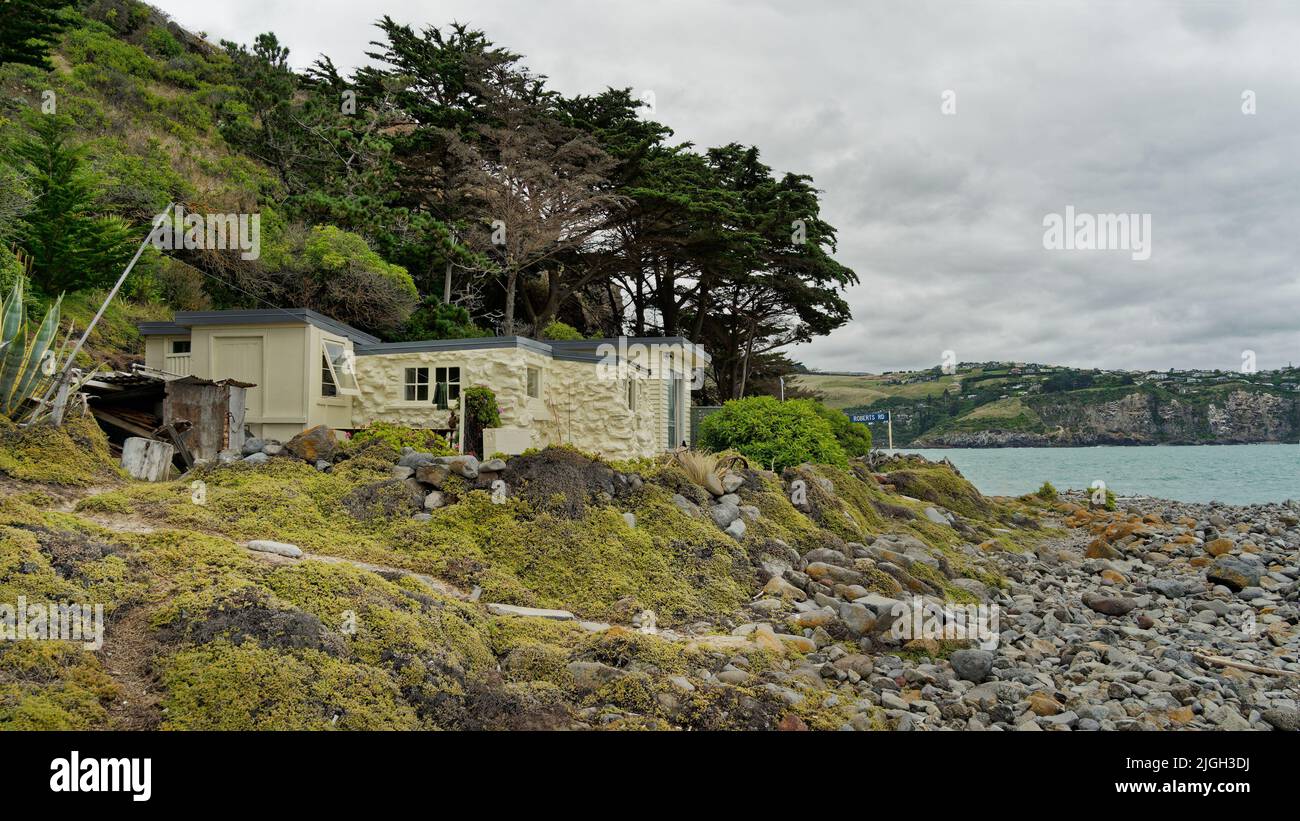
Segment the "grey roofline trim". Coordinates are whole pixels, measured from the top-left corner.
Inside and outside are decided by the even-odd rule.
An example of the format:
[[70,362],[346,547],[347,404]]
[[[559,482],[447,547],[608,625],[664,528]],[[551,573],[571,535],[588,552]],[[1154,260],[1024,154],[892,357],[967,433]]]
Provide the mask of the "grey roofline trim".
[[[699,345],[682,336],[670,337],[626,337],[626,344],[631,345],[637,344],[646,345],[654,344],[665,345],[677,345],[706,362],[711,362],[711,356]],[[573,340],[553,341],[549,343],[553,348],[569,350],[594,350],[601,345],[606,344],[617,346],[619,341],[619,337],[579,340]]]
[[357,346],[354,351],[358,356],[409,353],[507,348],[520,348],[532,351],[548,357],[553,353],[549,345],[525,337],[513,336],[433,340],[366,344]]
[[153,321],[148,322],[141,322],[137,326],[138,331],[143,335],[190,335],[190,328],[179,325],[173,322]]
[[[296,308],[292,309],[250,309],[223,311],[177,311],[173,323],[142,323],[138,326],[142,334],[175,333],[188,333],[193,326],[211,326],[215,325],[297,323],[308,324],[337,335],[352,339],[357,344],[375,344],[381,342],[378,338],[310,309]],[[177,328],[181,330],[155,330],[163,326],[172,329]]]
[[[136,325],[142,335],[189,335],[193,326],[287,323],[304,323],[353,340],[356,355],[372,355],[503,348],[513,347],[532,351],[555,359],[598,362],[602,359],[595,351],[603,344],[618,346],[619,337],[609,338],[541,342],[527,337],[513,336],[398,342],[383,342],[378,338],[310,309],[294,308],[290,309],[243,309],[223,311],[177,311],[173,322],[143,322]],[[711,356],[698,345],[681,336],[667,337],[626,337],[626,344],[641,344],[678,345],[706,362],[711,362]]]
[[[543,343],[526,337],[511,336],[507,337],[498,337],[400,342],[358,346],[354,349],[357,356],[436,352],[449,352],[492,349],[517,348],[531,351],[555,360],[599,364],[606,361],[603,356],[578,350],[556,350],[554,344]],[[641,366],[636,366],[641,370],[646,370]]]

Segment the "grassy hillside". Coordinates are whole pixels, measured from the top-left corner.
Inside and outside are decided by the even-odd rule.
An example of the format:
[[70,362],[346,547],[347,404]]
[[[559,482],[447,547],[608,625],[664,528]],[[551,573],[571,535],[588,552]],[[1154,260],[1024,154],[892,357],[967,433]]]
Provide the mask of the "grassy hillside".
[[[96,0],[79,11],[65,10],[70,22],[51,56],[52,71],[8,62],[0,67],[0,137],[15,138],[50,104],[51,114],[68,118],[73,126],[71,142],[84,148],[88,170],[95,176],[99,210],[126,218],[138,239],[145,236],[152,218],[173,200],[218,213],[259,211],[275,213],[268,207],[279,189],[276,177],[257,161],[230,149],[220,134],[221,122],[241,115],[228,57],[222,51],[184,31],[155,9],[129,0]],[[201,274],[192,267],[164,258],[150,246],[92,338],[81,362],[120,367],[143,356],[142,346],[133,326],[139,321],[165,318],[175,309],[206,307]],[[97,309],[105,293],[92,290],[65,295],[63,316],[81,331]]]
[[798,374],[786,378],[789,383],[802,389],[817,392],[827,406],[837,409],[868,407],[881,400],[892,398],[915,399],[940,396],[960,385],[961,375],[943,375],[934,380],[910,384],[898,384],[894,377],[877,375],[851,376],[812,374]]
[[[987,363],[962,365],[950,376],[935,369],[884,375],[848,376],[804,373],[789,378],[794,385],[820,393],[826,405],[845,410],[889,410],[892,414],[895,443],[984,445],[993,444],[1114,444],[1144,442],[1293,441],[1300,428],[1300,369],[1251,374],[1216,371],[1146,372],[1083,370],[1052,366]],[[964,439],[961,434],[990,434],[993,439]]]

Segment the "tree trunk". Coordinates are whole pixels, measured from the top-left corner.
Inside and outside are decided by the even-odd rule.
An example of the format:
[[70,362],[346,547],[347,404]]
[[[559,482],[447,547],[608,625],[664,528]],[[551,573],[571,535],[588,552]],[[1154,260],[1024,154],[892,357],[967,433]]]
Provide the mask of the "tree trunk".
[[504,312],[503,321],[503,335],[508,336],[514,335],[515,296],[518,273],[513,267],[507,274]]

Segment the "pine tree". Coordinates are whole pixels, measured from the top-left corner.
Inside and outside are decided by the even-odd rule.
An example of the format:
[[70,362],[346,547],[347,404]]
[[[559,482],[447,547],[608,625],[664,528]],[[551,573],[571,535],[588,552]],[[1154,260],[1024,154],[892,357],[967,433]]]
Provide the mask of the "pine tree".
[[99,181],[86,164],[84,148],[70,143],[71,120],[63,116],[36,115],[31,118],[31,133],[10,148],[8,160],[25,174],[27,185],[35,196],[33,207],[19,219],[13,236],[32,259],[31,279],[36,288],[48,295],[103,286],[115,280],[135,249],[129,226],[122,218],[96,215]]
[[47,56],[50,48],[65,25],[58,12],[62,8],[70,4],[64,0],[0,0],[0,63],[8,62],[25,64],[47,69],[51,67]]

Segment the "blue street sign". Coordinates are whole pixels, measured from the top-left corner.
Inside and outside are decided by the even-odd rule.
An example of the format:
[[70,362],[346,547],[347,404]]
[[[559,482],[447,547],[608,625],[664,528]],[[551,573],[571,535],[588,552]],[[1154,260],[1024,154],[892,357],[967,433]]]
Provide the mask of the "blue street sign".
[[890,411],[874,411],[876,412],[854,413],[849,414],[851,422],[859,423],[882,422],[890,421]]

